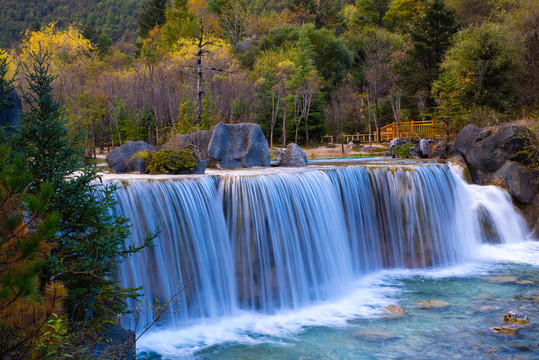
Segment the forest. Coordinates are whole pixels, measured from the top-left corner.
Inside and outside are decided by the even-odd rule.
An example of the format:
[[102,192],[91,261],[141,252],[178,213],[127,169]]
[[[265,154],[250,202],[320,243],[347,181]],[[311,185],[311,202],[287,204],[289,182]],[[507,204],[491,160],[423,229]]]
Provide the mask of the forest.
[[116,187],[99,184],[98,170],[88,159],[131,140],[143,140],[159,147],[173,136],[210,128],[219,123],[259,123],[272,148],[293,142],[310,147],[324,142],[324,136],[373,132],[387,123],[425,119],[438,121],[448,133],[455,133],[468,124],[483,126],[518,120],[538,132],[539,70],[539,2],[532,0],[358,0],[354,3],[337,0],[264,1],[228,0],[60,1],[3,1],[0,25],[0,110],[9,105],[5,98],[15,90],[21,95],[24,113],[18,130],[0,128],[0,320],[0,359],[88,358],[105,325],[116,324],[119,314],[127,313],[127,299],[140,298],[141,289],[123,289],[113,278],[122,260],[150,245],[160,230],[148,234],[140,246],[129,245],[122,249],[131,231],[128,219],[110,214]]
[[[536,1],[494,0],[485,1],[459,0],[359,0],[354,4],[338,1],[295,0],[286,2],[247,2],[243,0],[148,0],[142,5],[137,19],[138,31],[132,42],[126,28],[121,36],[114,30],[86,20],[85,25],[65,18],[32,28],[31,23],[21,41],[6,50],[13,67],[18,67],[18,83],[25,89],[24,63],[32,63],[29,53],[41,49],[51,53],[50,66],[55,75],[54,96],[65,106],[69,130],[86,129],[88,147],[102,151],[131,140],[142,140],[158,145],[165,143],[171,135],[206,129],[217,123],[254,122],[260,124],[272,146],[295,142],[302,144],[321,141],[323,135],[366,133],[391,122],[435,119],[452,133],[470,123],[482,126],[510,120],[536,119],[539,88],[539,6]],[[92,14],[105,5],[101,1]],[[109,13],[116,9],[111,3]]]

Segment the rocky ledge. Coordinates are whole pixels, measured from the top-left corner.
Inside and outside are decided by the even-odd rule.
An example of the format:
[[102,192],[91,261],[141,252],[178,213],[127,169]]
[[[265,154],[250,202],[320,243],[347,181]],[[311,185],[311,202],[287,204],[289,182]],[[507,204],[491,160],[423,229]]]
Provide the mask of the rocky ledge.
[[483,129],[473,125],[468,125],[458,133],[455,143],[455,150],[463,157],[474,183],[484,185],[490,184],[499,186],[508,190],[517,206],[521,209],[523,215],[534,231],[539,235],[539,159],[538,142],[534,135],[528,128],[509,123],[501,126],[495,131],[491,129]]

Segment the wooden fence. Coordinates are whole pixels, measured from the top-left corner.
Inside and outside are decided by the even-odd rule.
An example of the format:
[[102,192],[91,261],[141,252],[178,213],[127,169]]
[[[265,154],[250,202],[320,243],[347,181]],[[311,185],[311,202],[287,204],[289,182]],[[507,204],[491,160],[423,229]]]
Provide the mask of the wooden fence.
[[[371,140],[377,143],[391,140],[398,137],[402,138],[407,137],[417,138],[440,139],[444,138],[448,135],[445,132],[441,123],[434,120],[429,120],[425,121],[419,121],[401,122],[398,127],[395,122],[380,128],[379,131],[371,134],[343,134],[342,139],[344,143],[348,143],[351,141],[365,143]],[[328,135],[323,137],[324,142],[334,142],[333,136]],[[337,140],[341,141],[341,136],[338,136]]]
[[436,139],[444,138],[446,135],[440,123],[434,120],[429,120],[425,121],[413,121],[400,123],[399,126],[394,122],[381,128],[379,132],[380,136],[379,140],[377,133],[376,136],[377,142],[390,141],[395,138],[402,138],[406,137]]

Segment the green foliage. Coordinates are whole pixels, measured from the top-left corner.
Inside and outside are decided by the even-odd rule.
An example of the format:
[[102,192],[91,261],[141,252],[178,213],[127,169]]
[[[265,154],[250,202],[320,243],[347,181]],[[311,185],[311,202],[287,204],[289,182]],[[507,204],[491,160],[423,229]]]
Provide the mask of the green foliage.
[[364,22],[379,25],[377,26],[382,27],[383,23],[383,19],[385,15],[389,8],[390,0],[356,0],[357,15],[356,16]]
[[[27,77],[30,91],[23,94],[30,110],[23,116],[22,126],[14,141],[18,150],[25,153],[30,160],[28,166],[32,177],[29,190],[36,193],[46,181],[54,190],[50,208],[60,214],[62,220],[53,242],[58,246],[47,260],[46,269],[41,276],[43,284],[54,279],[63,281],[68,291],[64,306],[72,327],[77,329],[93,323],[98,324],[115,317],[126,309],[126,298],[138,296],[136,289],[122,289],[114,278],[120,261],[133,252],[142,249],[130,246],[123,251],[124,243],[130,232],[127,218],[113,216],[109,211],[116,201],[114,195],[115,187],[96,183],[97,175],[95,167],[83,165],[82,160],[84,133],[68,134],[62,106],[52,98],[54,76],[50,74],[47,62],[49,54],[32,54],[34,61]],[[145,239],[143,246],[150,245],[153,233]]]
[[388,21],[390,25],[399,27],[405,27],[419,15],[425,4],[425,0],[392,0],[389,9],[384,16],[384,20]]
[[409,158],[411,157],[410,152],[410,148],[414,147],[416,145],[413,143],[406,143],[402,145],[395,147],[395,153],[396,157],[401,158]]
[[29,172],[26,159],[22,154],[14,153],[7,144],[0,144],[0,359],[19,359],[28,358],[33,351],[40,337],[44,335],[43,327],[50,315],[49,311],[57,309],[62,296],[59,292],[56,297],[51,298],[47,288],[40,287],[39,280],[46,258],[52,248],[49,244],[54,238],[59,228],[60,218],[58,213],[52,212],[50,208],[54,193],[52,185],[44,183],[33,193],[28,191],[33,175]]
[[164,173],[168,173],[177,174],[187,170],[193,171],[198,164],[198,159],[193,151],[189,149],[183,149],[178,151],[168,150],[159,151],[151,154],[151,159],[148,166],[148,171],[153,174]]
[[0,47],[6,47],[15,45],[29,28],[39,28],[41,24],[47,24],[55,20],[61,28],[71,23],[80,23],[84,26],[91,26],[99,34],[103,33],[114,41],[122,39],[126,41],[135,41],[138,27],[137,21],[141,6],[141,0],[109,0],[105,1],[81,0],[74,2],[70,0],[49,0],[45,1],[23,0],[2,0],[0,4]]
[[455,17],[452,11],[446,7],[445,3],[441,0],[430,0],[426,5],[422,12],[413,25],[410,30],[410,35],[412,46],[407,53],[407,57],[400,65],[399,72],[403,80],[404,86],[409,92],[414,94],[421,90],[429,94],[433,82],[439,75],[439,65],[443,59],[445,53],[451,44],[451,38],[456,31]]
[[149,31],[156,27],[164,24],[166,20],[165,13],[166,6],[167,4],[167,0],[147,0],[144,5],[142,10],[139,16],[138,22],[139,28],[139,36],[145,39],[148,35]]
[[454,77],[462,88],[465,96],[469,102],[481,106],[486,106],[498,111],[504,111],[510,108],[516,100],[510,95],[515,94],[516,78],[519,71],[515,61],[520,51],[519,44],[511,41],[506,35],[507,29],[501,25],[490,23],[485,23],[479,26],[475,26],[462,30],[456,35],[453,47],[448,51],[442,67],[449,76]]
[[166,20],[161,29],[163,42],[165,47],[170,48],[182,37],[193,37],[197,35],[199,30],[199,26],[198,22],[193,14],[189,13],[187,2],[187,0],[173,0],[172,5],[165,10],[165,16]]
[[455,133],[461,129],[464,125],[463,120],[463,116],[466,112],[463,105],[463,97],[462,88],[458,83],[457,79],[447,73],[443,73],[440,77],[434,84],[432,90],[432,96],[435,101],[436,105],[433,109],[434,111],[433,117],[436,120],[442,121],[444,123],[447,136],[449,137],[450,133]]

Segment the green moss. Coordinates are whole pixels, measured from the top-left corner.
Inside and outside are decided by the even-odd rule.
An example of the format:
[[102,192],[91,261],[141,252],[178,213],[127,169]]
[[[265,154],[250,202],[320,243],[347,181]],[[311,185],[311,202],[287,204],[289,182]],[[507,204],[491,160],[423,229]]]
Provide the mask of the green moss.
[[410,148],[414,147],[416,145],[413,143],[407,143],[400,146],[395,147],[395,153],[396,157],[401,158],[410,158]]
[[159,151],[152,154],[147,169],[151,174],[166,173],[178,174],[185,170],[193,171],[198,163],[198,158],[192,150],[186,149],[175,151],[167,149],[168,150]]

